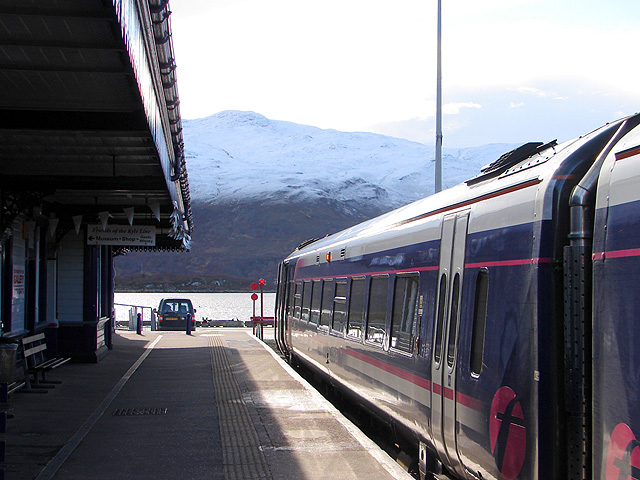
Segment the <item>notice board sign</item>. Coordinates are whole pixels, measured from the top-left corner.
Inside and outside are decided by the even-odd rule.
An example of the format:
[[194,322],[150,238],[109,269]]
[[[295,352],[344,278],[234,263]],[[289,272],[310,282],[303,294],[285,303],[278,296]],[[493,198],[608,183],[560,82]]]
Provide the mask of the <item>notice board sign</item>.
[[87,245],[94,245],[136,246],[156,246],[156,226],[151,226],[112,225],[107,225],[103,231],[102,225],[88,225],[87,234]]
[[14,267],[13,272],[13,300],[23,299],[25,294],[25,269],[21,266],[19,267]]

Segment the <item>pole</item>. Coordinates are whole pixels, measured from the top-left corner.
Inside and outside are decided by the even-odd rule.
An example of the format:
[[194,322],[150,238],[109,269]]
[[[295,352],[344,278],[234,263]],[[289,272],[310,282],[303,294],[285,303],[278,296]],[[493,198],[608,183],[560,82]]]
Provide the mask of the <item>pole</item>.
[[442,145],[443,141],[442,126],[442,79],[441,56],[441,0],[438,0],[437,23],[437,69],[436,102],[436,146],[435,173],[435,193],[442,191]]
[[256,306],[255,304],[256,300],[252,298],[253,308],[253,314],[252,318],[253,322],[253,334],[256,335],[256,325],[255,321],[256,313]]
[[[258,288],[258,283],[253,282],[251,285],[251,289],[255,291],[254,292],[251,297],[251,298],[253,302],[253,319],[252,317],[253,333],[254,335],[258,336],[258,325],[259,325],[257,317],[256,319],[255,304],[256,300],[257,302],[258,296],[255,292]],[[263,280],[260,281],[263,282]]]
[[264,319],[263,304],[263,291],[265,283],[265,279],[260,279],[259,282],[260,290],[260,294],[261,308],[260,306],[261,314],[261,322],[259,326],[259,337],[262,341],[263,337],[263,323],[262,323]]

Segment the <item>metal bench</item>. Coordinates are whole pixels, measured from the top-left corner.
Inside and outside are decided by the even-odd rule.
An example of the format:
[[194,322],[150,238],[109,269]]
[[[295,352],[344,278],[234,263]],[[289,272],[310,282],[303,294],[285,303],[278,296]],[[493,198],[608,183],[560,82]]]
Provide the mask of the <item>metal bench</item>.
[[[44,333],[40,333],[22,339],[23,349],[22,351],[27,373],[26,380],[27,391],[34,391],[29,378],[29,374],[33,375],[33,383],[35,387],[54,388],[54,384],[58,384],[62,382],[46,379],[46,373],[59,367],[68,362],[70,358],[57,357],[47,359],[46,352],[47,347]],[[41,375],[40,380],[37,375]]]
[[9,395],[18,391],[26,386],[26,381],[16,381],[9,383],[0,383],[0,405],[8,402]]
[[11,341],[10,340],[9,345],[1,345],[2,353],[0,363],[0,369],[2,372],[2,381],[0,381],[0,412],[6,410],[9,400],[9,396],[27,385],[26,376],[27,376],[21,350],[22,345]]

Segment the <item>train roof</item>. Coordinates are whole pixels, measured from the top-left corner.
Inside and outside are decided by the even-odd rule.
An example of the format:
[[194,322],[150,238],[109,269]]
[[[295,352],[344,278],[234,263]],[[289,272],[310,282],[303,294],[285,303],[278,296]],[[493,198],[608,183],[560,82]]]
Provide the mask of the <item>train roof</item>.
[[639,114],[609,123],[587,134],[561,144],[555,142],[541,143],[528,143],[503,155],[494,162],[482,168],[478,175],[460,184],[435,194],[320,239],[312,239],[302,243],[287,259],[292,259],[349,244],[359,243],[368,238],[410,228],[419,228],[426,221],[439,218],[442,214],[464,208],[480,199],[489,198],[496,192],[503,192],[523,186],[532,181],[537,184],[548,183],[560,166],[574,153],[593,142],[601,135],[610,135],[626,120],[634,117],[639,121]]

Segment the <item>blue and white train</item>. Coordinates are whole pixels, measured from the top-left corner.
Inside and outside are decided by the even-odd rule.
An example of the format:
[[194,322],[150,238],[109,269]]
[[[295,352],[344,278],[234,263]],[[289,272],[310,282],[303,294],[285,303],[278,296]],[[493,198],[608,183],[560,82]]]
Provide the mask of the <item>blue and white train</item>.
[[639,114],[606,125],[575,140],[560,144],[527,144],[501,157],[467,182],[325,238],[302,245],[280,264],[276,311],[276,335],[279,348],[293,361],[314,371],[364,407],[394,426],[394,430],[417,447],[422,478],[503,479],[640,479],[640,126]]

